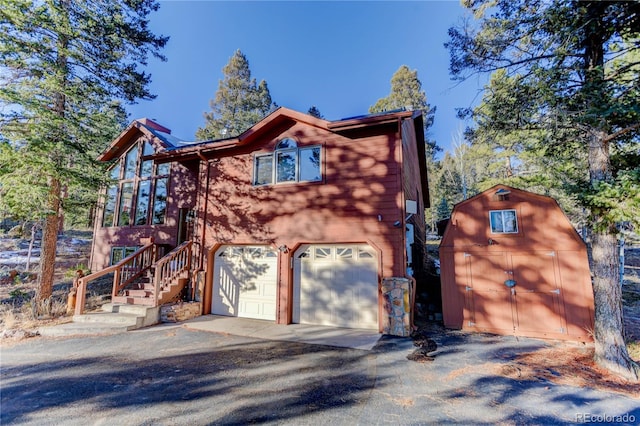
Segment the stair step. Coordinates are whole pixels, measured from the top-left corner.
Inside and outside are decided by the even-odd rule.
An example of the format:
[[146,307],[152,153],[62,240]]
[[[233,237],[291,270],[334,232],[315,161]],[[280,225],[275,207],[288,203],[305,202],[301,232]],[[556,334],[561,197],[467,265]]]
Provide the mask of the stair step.
[[111,324],[93,323],[89,322],[81,323],[72,322],[74,323],[67,323],[54,326],[45,326],[38,329],[40,335],[44,336],[53,337],[79,336],[84,335],[107,335],[120,333],[128,331],[128,326],[124,325]]
[[126,289],[143,290],[154,291],[155,287],[153,283],[147,282],[145,283],[138,283],[130,284],[132,285]]
[[107,312],[133,314],[137,316],[146,316],[148,311],[151,309],[149,306],[142,305],[124,304],[120,304],[116,302],[112,302],[110,303],[106,303],[101,306],[102,311]]
[[125,313],[116,313],[101,312],[97,313],[92,313],[80,315],[74,315],[73,319],[74,323],[92,323],[111,324],[115,324],[127,327],[130,326],[136,327],[139,321],[138,320],[139,316],[135,314]]
[[155,303],[155,298],[151,297],[142,297],[120,296],[112,297],[112,302],[122,304],[138,305],[147,306],[153,306]]
[[124,296],[135,297],[144,298],[153,297],[153,291],[142,289],[126,289],[122,292],[124,292]]

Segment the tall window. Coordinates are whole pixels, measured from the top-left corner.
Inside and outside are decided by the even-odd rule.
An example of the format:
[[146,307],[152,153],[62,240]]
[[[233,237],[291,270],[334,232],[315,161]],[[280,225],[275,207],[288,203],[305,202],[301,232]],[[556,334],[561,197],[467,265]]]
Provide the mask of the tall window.
[[128,150],[111,169],[110,176],[116,182],[107,188],[104,207],[102,226],[106,227],[115,226],[158,224],[164,223],[167,204],[168,184],[170,164],[163,164],[155,165],[148,157],[154,153],[153,147],[147,141],[140,141]]
[[313,182],[322,180],[321,167],[321,146],[301,147],[299,148],[294,140],[290,138],[285,138],[278,143],[274,153],[256,155],[254,159],[254,177],[253,181],[254,185],[264,185],[276,183],[297,182]]

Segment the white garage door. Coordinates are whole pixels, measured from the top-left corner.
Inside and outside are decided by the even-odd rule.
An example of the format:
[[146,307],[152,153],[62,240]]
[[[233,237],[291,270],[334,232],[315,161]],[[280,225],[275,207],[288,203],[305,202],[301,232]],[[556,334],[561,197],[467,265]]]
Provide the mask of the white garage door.
[[326,325],[351,328],[378,329],[378,287],[377,260],[375,251],[367,245],[306,245],[296,251],[294,258],[294,297],[293,322],[300,323]]
[[277,270],[277,252],[267,246],[223,246],[216,252],[214,260],[214,278],[212,305],[212,314],[221,315],[270,320],[276,320]]

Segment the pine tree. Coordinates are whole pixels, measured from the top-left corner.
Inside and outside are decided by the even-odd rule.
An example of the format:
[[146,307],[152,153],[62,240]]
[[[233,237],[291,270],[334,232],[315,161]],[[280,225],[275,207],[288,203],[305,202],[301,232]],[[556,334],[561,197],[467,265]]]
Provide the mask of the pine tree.
[[216,139],[237,136],[258,122],[277,106],[272,101],[267,84],[263,79],[258,85],[255,78],[251,78],[251,73],[247,57],[238,49],[223,68],[224,78],[219,83],[215,98],[210,101],[211,112],[204,112],[205,125],[197,130],[196,138],[200,140]]
[[538,145],[555,164],[565,163],[567,168],[579,172],[571,185],[572,191],[588,214],[588,223],[591,233],[591,259],[595,304],[595,358],[598,363],[630,379],[638,380],[640,369],[629,357],[624,340],[621,289],[618,272],[617,225],[624,220],[640,226],[640,166],[637,148],[640,136],[640,87],[637,83],[640,78],[640,2],[513,0],[465,0],[464,4],[479,21],[462,28],[450,28],[451,73],[458,78],[465,78],[467,70],[473,73],[504,70],[511,80],[510,90],[512,101],[492,104],[493,112],[487,125],[508,134],[516,123],[517,129],[540,132]]
[[311,107],[310,107],[307,113],[312,116],[317,118],[324,119],[324,117],[317,107],[315,105]]
[[379,99],[374,105],[369,108],[369,113],[374,113],[394,110],[403,108],[409,110],[423,112],[424,124],[425,140],[427,144],[427,155],[431,160],[440,149],[436,142],[428,139],[428,130],[433,125],[436,108],[427,103],[426,95],[422,88],[422,84],[417,75],[417,70],[411,71],[408,66],[402,65],[393,75],[391,81],[391,89],[390,93],[387,97]]
[[37,300],[39,306],[45,306],[52,293],[57,241],[60,219],[69,202],[70,194],[98,184],[100,171],[94,160],[97,153],[120,131],[125,115],[119,100],[130,101],[153,98],[146,87],[151,77],[140,69],[150,54],[164,60],[159,51],[169,39],[153,35],[148,29],[147,15],[159,7],[154,0],[129,1],[119,0],[88,1],[54,0],[34,2],[30,0],[5,0],[0,10],[0,119],[2,123],[2,160],[20,159],[0,166],[0,179],[4,182],[14,182],[15,186],[2,184],[2,202],[17,213],[24,212],[18,197],[28,206],[36,206],[32,212],[44,220],[39,285]]

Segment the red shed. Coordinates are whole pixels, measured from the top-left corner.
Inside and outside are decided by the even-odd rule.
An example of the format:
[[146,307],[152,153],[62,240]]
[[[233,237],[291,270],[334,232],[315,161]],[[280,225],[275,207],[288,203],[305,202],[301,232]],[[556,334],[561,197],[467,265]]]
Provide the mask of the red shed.
[[455,206],[440,246],[443,316],[445,327],[500,334],[581,341],[592,341],[594,302],[586,246],[554,199],[503,185],[498,185]]

